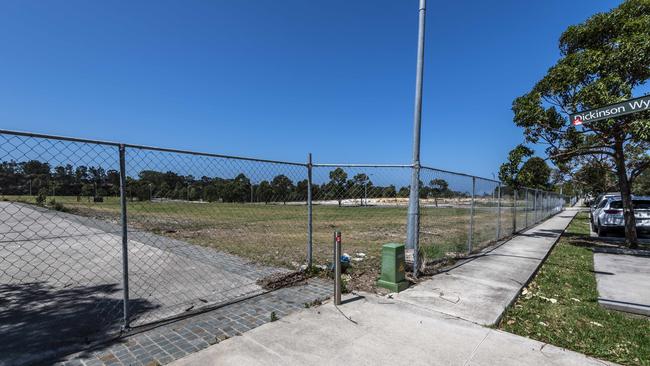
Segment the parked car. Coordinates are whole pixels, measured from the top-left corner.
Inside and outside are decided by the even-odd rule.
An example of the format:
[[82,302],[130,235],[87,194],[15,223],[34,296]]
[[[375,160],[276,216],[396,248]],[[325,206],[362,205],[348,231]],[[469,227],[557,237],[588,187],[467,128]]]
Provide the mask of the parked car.
[[606,193],[602,193],[600,194],[590,202],[590,220],[592,227],[593,230],[596,231],[594,228],[595,228],[596,221],[594,216],[593,213],[599,205],[604,204],[604,201],[609,198],[616,197],[620,197],[620,193],[612,192],[608,192]]
[[[599,236],[605,236],[612,232],[622,232],[624,229],[623,204],[620,196],[605,198],[595,209],[592,214],[592,230],[597,232]],[[636,222],[637,231],[644,232],[650,231],[650,197],[644,196],[633,196],[632,199]]]

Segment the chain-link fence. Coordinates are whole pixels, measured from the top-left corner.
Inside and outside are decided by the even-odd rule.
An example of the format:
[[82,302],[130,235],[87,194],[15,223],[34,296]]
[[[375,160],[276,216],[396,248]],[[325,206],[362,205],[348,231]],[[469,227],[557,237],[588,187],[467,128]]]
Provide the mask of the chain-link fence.
[[557,193],[525,188],[515,189],[503,186],[497,181],[425,167],[420,169],[420,210],[421,214],[419,236],[420,252],[423,257],[422,265],[434,264],[443,259],[458,258],[477,252],[535,224],[562,210],[565,205],[576,203],[574,198],[569,199]]
[[[391,242],[405,243],[412,165],[314,164],[272,161],[0,130],[0,217],[0,295],[5,303],[0,316],[4,347],[11,347],[11,339],[21,339],[22,334],[37,334],[47,327],[58,330],[52,337],[77,339],[168,319],[262,293],[257,281],[269,275],[312,264],[321,266],[332,262],[332,233],[335,229],[344,232],[345,246],[358,275],[365,273],[373,284],[379,267],[381,245]],[[420,172],[420,248],[426,262],[465,255],[479,250],[561,210],[566,198],[554,193],[528,189],[511,190],[496,181],[423,167]]]

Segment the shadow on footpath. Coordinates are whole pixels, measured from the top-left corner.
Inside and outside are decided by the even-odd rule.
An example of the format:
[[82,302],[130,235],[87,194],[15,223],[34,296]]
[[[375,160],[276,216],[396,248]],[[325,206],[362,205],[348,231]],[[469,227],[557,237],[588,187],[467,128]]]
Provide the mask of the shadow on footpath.
[[[86,353],[105,348],[121,340],[115,338],[122,324],[123,303],[120,298],[121,288],[116,284],[109,284],[93,286],[80,286],[65,288],[55,287],[43,282],[33,282],[18,284],[0,284],[0,365],[16,365],[49,364],[62,361],[66,355],[78,352]],[[143,313],[159,307],[145,300],[134,299],[130,300],[130,311],[134,318]],[[108,342],[93,346],[93,342]]]

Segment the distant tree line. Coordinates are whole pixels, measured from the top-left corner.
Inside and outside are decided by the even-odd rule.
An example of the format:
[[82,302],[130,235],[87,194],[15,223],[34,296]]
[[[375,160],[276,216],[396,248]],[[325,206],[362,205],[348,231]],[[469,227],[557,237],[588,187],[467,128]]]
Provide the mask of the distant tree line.
[[[127,177],[127,195],[132,200],[145,201],[157,198],[215,202],[261,202],[265,203],[278,202],[304,201],[307,197],[308,181],[304,179],[295,182],[282,173],[270,179],[254,183],[243,172],[232,178],[212,177],[204,176],[197,178],[191,175],[180,175],[171,171],[163,172],[151,170],[141,170],[137,177]],[[53,167],[48,163],[34,160],[23,162],[7,161],[0,163],[0,193],[4,195],[33,195],[42,194],[64,196],[91,197],[118,196],[120,188],[119,172],[113,169],[106,170],[98,166],[84,166],[60,165]],[[390,185],[385,186],[375,185],[366,173],[359,173],[350,178],[347,172],[340,167],[329,172],[329,181],[321,184],[312,184],[312,195],[315,200],[336,200],[340,204],[346,199],[409,197],[409,187]],[[468,197],[470,193],[452,191],[445,179],[434,179],[427,183],[420,181],[420,198],[439,198]]]

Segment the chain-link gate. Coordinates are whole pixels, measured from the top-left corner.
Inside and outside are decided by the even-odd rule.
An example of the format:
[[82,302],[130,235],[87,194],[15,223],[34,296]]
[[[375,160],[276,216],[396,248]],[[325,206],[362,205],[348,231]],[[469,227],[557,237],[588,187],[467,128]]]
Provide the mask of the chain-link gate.
[[[0,295],[3,299],[2,324],[2,348],[11,349],[12,342],[55,342],[70,343],[98,339],[127,327],[141,326],[224,304],[263,292],[257,281],[271,274],[282,272],[303,263],[307,241],[306,164],[280,162],[27,134],[1,133],[0,138],[0,186],[2,197],[0,204]],[[25,334],[40,335],[34,339],[25,339]]]

